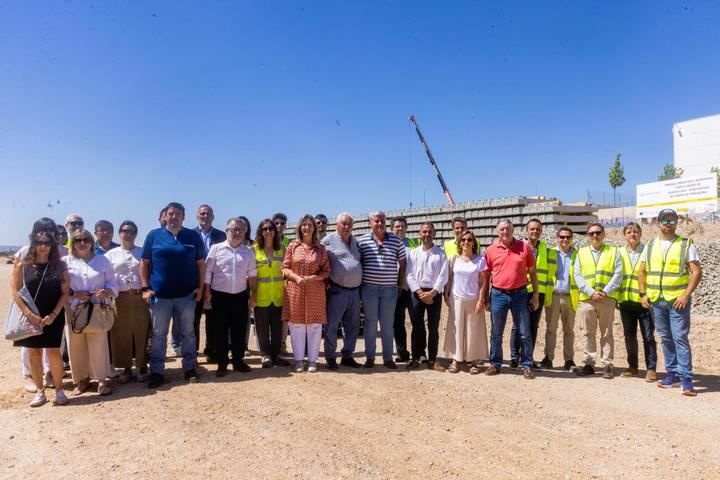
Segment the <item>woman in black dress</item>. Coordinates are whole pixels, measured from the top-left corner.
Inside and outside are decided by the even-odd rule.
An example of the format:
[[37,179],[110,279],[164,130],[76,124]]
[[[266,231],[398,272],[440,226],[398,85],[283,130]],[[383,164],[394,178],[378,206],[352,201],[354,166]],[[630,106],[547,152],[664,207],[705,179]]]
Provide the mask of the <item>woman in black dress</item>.
[[[62,383],[64,370],[60,349],[61,340],[65,319],[63,308],[69,297],[69,279],[65,263],[61,261],[54,236],[46,232],[40,232],[31,237],[30,247],[26,256],[14,266],[11,286],[14,300],[17,305],[33,324],[43,326],[43,334],[13,342],[15,346],[28,348],[29,352],[32,378],[38,390],[29,406],[38,407],[47,402],[43,385],[42,351],[46,349],[56,390],[55,404],[63,405],[68,402]],[[24,283],[34,300],[40,315],[35,315],[18,294]]]

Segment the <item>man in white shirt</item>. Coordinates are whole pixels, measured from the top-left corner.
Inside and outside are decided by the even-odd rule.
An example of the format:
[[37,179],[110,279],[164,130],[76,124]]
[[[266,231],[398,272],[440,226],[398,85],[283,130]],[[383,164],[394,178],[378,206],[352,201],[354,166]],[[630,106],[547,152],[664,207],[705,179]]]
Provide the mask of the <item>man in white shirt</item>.
[[215,376],[222,377],[227,374],[228,359],[228,334],[230,335],[232,350],[232,362],[234,370],[248,373],[251,369],[243,360],[245,352],[245,337],[249,308],[254,308],[257,294],[257,270],[254,250],[244,244],[247,227],[246,223],[238,218],[233,218],[228,221],[226,232],[228,236],[226,241],[211,246],[206,259],[204,294],[204,307],[211,317],[214,327],[215,352],[217,356],[218,368]]
[[[411,250],[407,270],[407,280],[409,288],[412,293],[412,301],[413,307],[411,340],[412,344],[412,359],[407,366],[408,370],[419,368],[419,361],[425,350],[426,344],[428,349],[428,368],[444,372],[444,368],[437,362],[439,335],[438,331],[442,302],[442,293],[448,278],[448,261],[444,250],[433,243],[435,232],[434,225],[428,222],[421,225],[420,236],[422,243],[420,247]],[[425,319],[426,314],[427,318],[428,329],[426,338]]]

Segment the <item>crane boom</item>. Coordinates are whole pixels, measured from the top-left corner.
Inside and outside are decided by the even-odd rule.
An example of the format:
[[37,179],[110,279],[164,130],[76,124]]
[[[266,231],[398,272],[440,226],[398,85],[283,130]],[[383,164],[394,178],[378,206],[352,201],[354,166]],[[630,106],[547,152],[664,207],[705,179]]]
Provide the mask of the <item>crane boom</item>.
[[414,126],[420,141],[424,148],[430,162],[431,166],[439,181],[443,190],[443,192],[448,202],[452,207],[456,204],[445,182],[434,158],[425,140],[415,119],[414,115],[410,114],[409,119]]

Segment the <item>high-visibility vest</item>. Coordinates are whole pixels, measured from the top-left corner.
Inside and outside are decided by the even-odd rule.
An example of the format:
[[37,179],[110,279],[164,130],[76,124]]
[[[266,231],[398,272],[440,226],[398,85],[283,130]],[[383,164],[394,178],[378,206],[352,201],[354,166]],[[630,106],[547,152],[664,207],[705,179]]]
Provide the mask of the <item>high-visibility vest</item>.
[[284,236],[283,236],[281,240],[281,242],[283,246],[284,249],[288,249],[287,248],[289,244],[289,240],[290,241],[288,237]]
[[646,292],[651,302],[656,302],[661,298],[669,302],[674,300],[684,293],[689,283],[689,271],[687,265],[687,261],[692,240],[677,236],[664,255],[660,238],[654,239],[649,241],[646,247],[646,265],[647,279]]
[[[582,274],[588,286],[597,291],[602,291],[605,286],[609,283],[615,272],[615,260],[618,254],[617,247],[604,244],[596,262],[590,246],[585,246],[579,249],[578,253]],[[585,301],[590,300],[591,296],[580,290],[579,295],[579,301]],[[617,301],[620,297],[618,290],[616,290],[607,296]]]
[[[623,276],[620,291],[620,303],[627,301],[640,303],[641,299],[638,281],[638,268],[640,263],[638,259],[636,263],[634,267],[633,267],[627,246],[619,248],[619,251],[621,255],[623,266]],[[644,247],[641,243],[639,253],[641,254]]]
[[[553,294],[557,279],[557,264],[558,250],[554,249],[548,249],[548,279],[544,302],[544,306],[548,307],[552,304],[553,298]],[[579,299],[579,290],[574,278],[574,265],[577,254],[578,253],[573,247],[570,251],[569,274],[570,296],[572,311],[577,311]],[[550,259],[554,259],[555,263],[550,263]]]
[[278,307],[282,306],[285,283],[282,273],[283,250],[278,250],[274,251],[271,258],[272,262],[269,261],[263,249],[256,243],[254,246],[257,272],[257,294],[256,305],[260,307],[267,307],[272,304]]
[[[449,260],[453,258],[454,256],[458,255],[458,247],[454,238],[445,241],[443,245],[444,250],[448,259]],[[476,238],[477,249],[477,253],[479,256],[482,252],[479,240]]]
[[416,239],[405,237],[405,241],[406,240],[408,244],[407,246],[411,249],[418,247],[420,244],[421,243],[419,239]]
[[[553,249],[555,255],[552,254],[544,241],[540,240],[538,244],[537,253],[535,260],[536,273],[539,293],[546,293],[554,288],[554,283],[549,285],[549,271],[551,267],[557,268],[557,251]],[[529,293],[533,292],[532,282],[528,273],[528,286],[527,288]]]

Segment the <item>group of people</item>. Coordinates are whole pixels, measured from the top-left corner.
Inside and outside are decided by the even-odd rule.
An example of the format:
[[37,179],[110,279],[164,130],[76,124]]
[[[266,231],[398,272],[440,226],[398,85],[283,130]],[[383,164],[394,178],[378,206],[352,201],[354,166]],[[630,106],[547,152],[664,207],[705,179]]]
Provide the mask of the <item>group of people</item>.
[[[641,225],[630,223],[623,228],[627,246],[617,248],[605,242],[604,226],[595,222],[587,228],[588,246],[574,250],[572,229],[559,227],[554,249],[541,240],[542,222],[534,218],[526,223],[526,240],[516,240],[510,220],[497,222],[497,240],[484,251],[463,217],[452,219],[454,238],[436,246],[433,222],[421,224],[418,239],[408,239],[406,218],[393,218],[388,232],[386,214],[376,210],[369,215],[371,232],[358,237],[353,234],[353,217],[345,211],[337,216],[334,232],[327,233],[328,217],[305,215],[298,221],[293,242],[284,235],[288,217],[281,213],[260,221],[253,241],[247,217],[229,218],[224,230],[215,229],[212,207],[202,204],[197,211],[197,228],[184,228],[185,208],[173,201],[160,212],[160,227],[149,232],[142,247],[134,244],[139,230],[133,221],[123,221],[119,228],[120,245],[113,242],[113,224],[101,219],[90,234],[79,214],[68,215],[64,229],[46,217],[35,222],[27,245],[17,252],[12,279],[13,300],[32,323],[43,327],[42,334],[14,342],[20,347],[27,390],[36,392],[30,406],[46,404],[45,387],[55,386],[57,405],[69,402],[63,388],[63,362],[69,362],[75,395],[81,395],[96,381],[99,395],[111,395],[113,383],[125,383],[134,378],[155,389],[163,384],[168,337],[181,360],[185,380],[197,383],[200,318],[205,315],[205,357],[217,365],[216,376],[227,376],[229,366],[243,373],[252,369],[244,360],[253,315],[262,368],[290,365],[283,357],[289,332],[295,372],[317,372],[321,345],[328,370],[375,367],[378,328],[383,366],[395,370],[401,362],[411,371],[426,363],[431,370],[458,373],[466,363],[471,374],[484,372],[491,376],[500,373],[503,360],[503,335],[509,311],[513,322],[510,340],[510,368],[521,368],[525,379],[534,379],[536,369],[553,368],[558,323],[562,323],[564,368],[585,376],[595,374],[598,328],[600,332],[600,364],[603,378],[613,378],[613,319],[616,306],[621,312],[629,363],[622,377],[638,375],[638,325],[643,339],[647,381],[656,381],[655,327],[662,341],[667,375],[656,384],[663,388],[680,386],[683,395],[694,396],[689,330],[691,296],[702,276],[697,250],[691,240],[676,235],[677,212],[663,209],[658,216],[659,236],[643,245]],[[77,326],[78,313],[89,304],[116,312],[110,332],[88,332]],[[585,363],[580,369],[573,362],[575,313],[579,314]],[[533,361],[542,310],[547,318],[543,361]],[[354,357],[363,311],[365,362],[360,365]],[[24,285],[34,297],[38,312],[34,314],[18,293]],[[444,301],[449,314],[441,353],[439,325]],[[406,311],[412,320],[410,351],[407,344]],[[485,311],[490,311],[490,340],[488,345]],[[438,355],[452,359],[446,370],[438,361]],[[339,331],[344,339],[339,361],[337,347]]]

